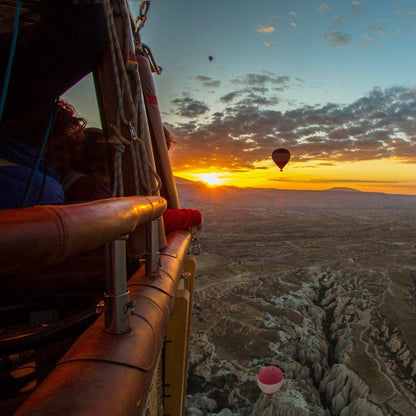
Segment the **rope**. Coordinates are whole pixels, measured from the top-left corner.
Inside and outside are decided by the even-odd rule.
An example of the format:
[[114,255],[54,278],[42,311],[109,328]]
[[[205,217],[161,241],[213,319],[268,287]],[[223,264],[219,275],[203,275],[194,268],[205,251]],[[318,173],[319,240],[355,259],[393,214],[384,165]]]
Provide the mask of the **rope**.
[[[124,65],[120,64],[123,80],[123,85],[121,85],[120,76],[118,66],[118,61],[123,63],[123,59],[113,17],[113,12],[111,7],[110,0],[104,0],[104,4],[106,21],[107,32],[109,40],[112,64],[115,79],[117,95],[118,109],[122,121],[125,125],[129,125],[125,116],[123,103],[124,89],[127,85],[127,90],[131,98],[131,92],[127,76]],[[129,100],[129,104],[134,104],[132,100]],[[132,113],[136,112],[132,109]],[[119,124],[117,127],[120,128]]]
[[[56,112],[57,102],[55,101],[49,120],[45,134],[40,148],[37,157],[36,161],[32,169],[31,176],[27,185],[24,196],[22,202],[21,207],[24,208],[26,207],[33,185],[35,176],[37,173],[39,168],[40,162],[44,153],[45,148],[53,126]],[[43,192],[43,189],[40,190]]]
[[14,29],[11,44],[8,61],[2,93],[0,101],[0,124],[2,119],[2,118],[6,100],[9,83],[10,81],[12,65],[16,48],[17,39],[19,28],[19,21],[22,4],[22,0],[18,0],[16,7],[14,23]]
[[125,151],[125,148],[129,146],[130,142],[121,135],[120,129],[113,125],[111,125],[113,132],[112,136],[108,142],[115,147],[114,170],[114,178],[113,193],[113,197],[120,196],[124,196],[124,186],[122,170],[122,156]]
[[[104,7],[106,19],[107,32],[109,39],[112,64],[115,78],[118,108],[117,122],[116,126],[111,126],[113,130],[114,135],[111,142],[116,145],[116,151],[114,165],[114,177],[113,196],[124,196],[124,188],[122,170],[122,156],[127,146],[130,146],[134,175],[135,190],[136,194],[140,195],[140,184],[144,188],[148,195],[159,191],[161,187],[161,180],[151,165],[142,139],[144,136],[144,127],[143,104],[140,79],[138,72],[138,64],[136,60],[130,59],[130,54],[128,48],[126,48],[126,56],[124,60],[122,54],[115,26],[113,16],[110,0],[104,0]],[[122,12],[126,26],[125,29],[125,42],[128,46],[129,39],[128,34],[131,29],[129,25],[130,16],[127,10],[128,6],[125,0],[122,3]],[[130,141],[121,136],[121,121],[124,125],[129,126],[131,139]],[[135,83],[136,91],[134,99],[130,86],[126,66],[133,75],[133,79]],[[132,115],[132,122],[128,121],[125,114],[124,103],[123,99],[125,95]],[[155,188],[152,188],[149,171],[154,175],[157,184]],[[136,135],[137,124],[139,118],[140,133],[138,138]]]

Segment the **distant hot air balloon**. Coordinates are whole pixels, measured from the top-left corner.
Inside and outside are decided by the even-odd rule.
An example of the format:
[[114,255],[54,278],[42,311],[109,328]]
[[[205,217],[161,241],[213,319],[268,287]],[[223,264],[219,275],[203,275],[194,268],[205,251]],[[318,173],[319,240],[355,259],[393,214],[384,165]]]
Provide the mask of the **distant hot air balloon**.
[[214,59],[213,56],[209,56],[208,58],[210,62]]
[[287,149],[279,148],[275,150],[274,150],[272,154],[272,156],[273,160],[280,169],[280,171],[282,171],[285,165],[286,165],[290,158],[290,153]]
[[257,378],[257,382],[261,391],[270,397],[278,391],[281,387],[283,383],[284,377],[284,373],[277,367],[273,366],[269,366],[263,368],[259,373]]

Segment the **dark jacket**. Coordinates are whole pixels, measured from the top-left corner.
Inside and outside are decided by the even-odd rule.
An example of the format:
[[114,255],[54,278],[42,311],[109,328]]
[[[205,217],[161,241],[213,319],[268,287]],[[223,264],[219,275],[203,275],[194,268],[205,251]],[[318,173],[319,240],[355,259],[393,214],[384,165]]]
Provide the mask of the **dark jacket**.
[[[4,134],[1,134],[0,139],[0,179],[0,209],[17,208],[21,207],[36,159],[38,150],[35,147],[11,138]],[[26,206],[32,206],[38,204],[51,204],[64,202],[64,193],[58,181],[56,172],[52,169],[47,167],[42,160],[35,176],[31,190],[29,194]],[[11,162],[10,166],[7,162]]]

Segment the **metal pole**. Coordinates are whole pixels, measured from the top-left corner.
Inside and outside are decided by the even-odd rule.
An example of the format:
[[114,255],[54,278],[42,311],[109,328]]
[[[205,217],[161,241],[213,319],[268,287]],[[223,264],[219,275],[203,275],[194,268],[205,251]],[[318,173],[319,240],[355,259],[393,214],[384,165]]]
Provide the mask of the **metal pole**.
[[107,264],[106,271],[106,284],[105,303],[105,330],[110,333],[115,334],[124,334],[130,331],[129,314],[129,310],[131,307],[129,300],[129,293],[127,289],[126,254],[126,241],[128,237],[125,236],[106,244],[106,260]]
[[159,241],[158,234],[159,225],[160,217],[151,221],[150,225],[148,225],[148,238],[147,249],[148,247],[147,255],[146,270],[146,274],[154,277],[158,276],[159,272],[160,262]]

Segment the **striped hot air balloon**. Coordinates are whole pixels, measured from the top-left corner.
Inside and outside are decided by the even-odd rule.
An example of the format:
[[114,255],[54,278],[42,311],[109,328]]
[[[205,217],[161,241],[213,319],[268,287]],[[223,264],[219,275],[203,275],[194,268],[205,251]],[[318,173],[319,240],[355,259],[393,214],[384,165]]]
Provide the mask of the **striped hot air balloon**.
[[270,397],[274,395],[281,387],[283,383],[284,378],[284,374],[278,367],[274,366],[269,366],[261,369],[258,375],[257,380],[258,385],[262,392]]

